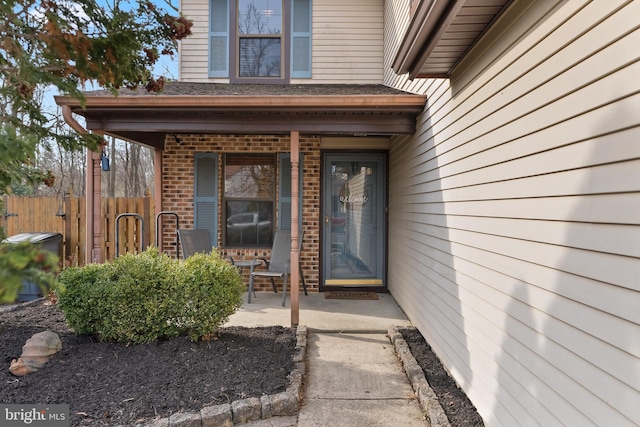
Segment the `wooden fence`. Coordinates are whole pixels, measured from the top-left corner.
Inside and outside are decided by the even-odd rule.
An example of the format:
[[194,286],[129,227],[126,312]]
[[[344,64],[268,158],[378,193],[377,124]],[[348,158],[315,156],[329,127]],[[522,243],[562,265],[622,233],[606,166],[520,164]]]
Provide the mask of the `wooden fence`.
[[[63,234],[63,251],[62,255],[66,265],[85,265],[85,233],[86,227],[85,198],[68,195],[64,198],[48,197],[33,197],[3,196],[3,210],[0,223],[8,236],[29,232],[57,232]],[[139,198],[103,198],[101,205],[104,238],[102,249],[105,260],[112,260],[116,254],[116,239],[118,243],[118,253],[137,252],[155,243],[155,229],[154,202],[152,197],[143,197]],[[122,216],[117,220],[118,216],[124,214],[136,214]],[[116,224],[119,232],[116,237]]]

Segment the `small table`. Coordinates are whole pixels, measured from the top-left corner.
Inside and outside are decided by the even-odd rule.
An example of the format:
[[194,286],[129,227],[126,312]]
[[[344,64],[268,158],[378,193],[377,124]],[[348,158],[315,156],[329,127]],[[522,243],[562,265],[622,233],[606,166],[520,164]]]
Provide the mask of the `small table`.
[[261,258],[257,258],[259,259],[249,260],[242,260],[238,261],[232,260],[232,265],[233,265],[241,269],[244,268],[249,268],[253,266],[264,265],[266,265],[266,261]]
[[[241,270],[244,268],[249,268],[257,266],[262,265],[268,266],[268,261],[263,258],[256,258],[252,260],[244,260],[236,261],[229,257],[231,263],[236,267]],[[300,264],[299,268],[300,276],[303,286],[304,294],[308,296],[305,278],[302,270],[302,266]],[[273,278],[271,278],[271,281],[274,292],[277,293],[277,289]],[[255,289],[254,291],[254,297],[255,295]]]
[[[258,258],[251,260],[242,260],[236,261],[230,258],[232,265],[236,266],[240,271],[244,268],[250,268],[261,265],[267,265],[267,261],[262,258]],[[278,293],[277,292],[274,281],[272,279],[272,285],[274,289],[274,292]],[[256,296],[254,291],[254,297]]]

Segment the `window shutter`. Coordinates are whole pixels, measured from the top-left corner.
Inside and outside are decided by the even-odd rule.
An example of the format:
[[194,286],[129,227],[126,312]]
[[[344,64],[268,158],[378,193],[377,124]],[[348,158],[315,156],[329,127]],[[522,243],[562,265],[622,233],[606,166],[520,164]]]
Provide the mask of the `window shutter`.
[[228,0],[211,0],[210,5],[210,28],[209,51],[209,77],[228,77],[229,73],[229,13]]
[[209,153],[195,154],[194,201],[194,229],[207,229],[212,240],[211,243],[213,247],[217,247],[218,226],[218,159],[217,154]]
[[[291,168],[290,153],[281,153],[279,163],[280,169],[279,176],[278,225],[278,229],[283,230],[291,230]],[[303,167],[303,156],[301,152],[300,156],[299,169],[299,228],[302,229],[302,211]]]
[[292,0],[293,11],[291,15],[292,19],[291,52],[291,78],[311,78],[311,49],[312,13],[311,0]]

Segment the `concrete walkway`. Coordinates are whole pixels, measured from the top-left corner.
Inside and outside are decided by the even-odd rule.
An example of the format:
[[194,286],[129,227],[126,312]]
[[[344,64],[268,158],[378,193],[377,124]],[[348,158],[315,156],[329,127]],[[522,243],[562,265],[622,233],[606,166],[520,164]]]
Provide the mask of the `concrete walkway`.
[[[325,299],[323,294],[302,295],[300,297],[300,325],[306,325],[309,331],[303,396],[298,417],[281,417],[247,423],[246,427],[278,426],[282,427],[343,426],[355,427],[366,426],[394,427],[399,426],[425,426],[422,411],[401,364],[387,335],[390,326],[411,326],[409,322],[390,295],[381,293],[378,300],[339,300]],[[290,300],[282,309],[280,294],[261,293],[248,304],[235,313],[225,326],[290,326]]]

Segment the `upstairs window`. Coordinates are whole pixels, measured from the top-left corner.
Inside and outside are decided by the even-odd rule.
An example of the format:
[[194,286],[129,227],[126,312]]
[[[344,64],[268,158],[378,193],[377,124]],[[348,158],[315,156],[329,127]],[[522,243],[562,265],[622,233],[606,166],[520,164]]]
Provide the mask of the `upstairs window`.
[[258,83],[287,83],[290,78],[311,78],[311,0],[210,0],[209,76],[213,78],[228,78],[233,82]]
[[248,77],[281,77],[283,22],[282,2],[271,0],[238,0],[237,23],[238,45],[238,74],[239,78]]

